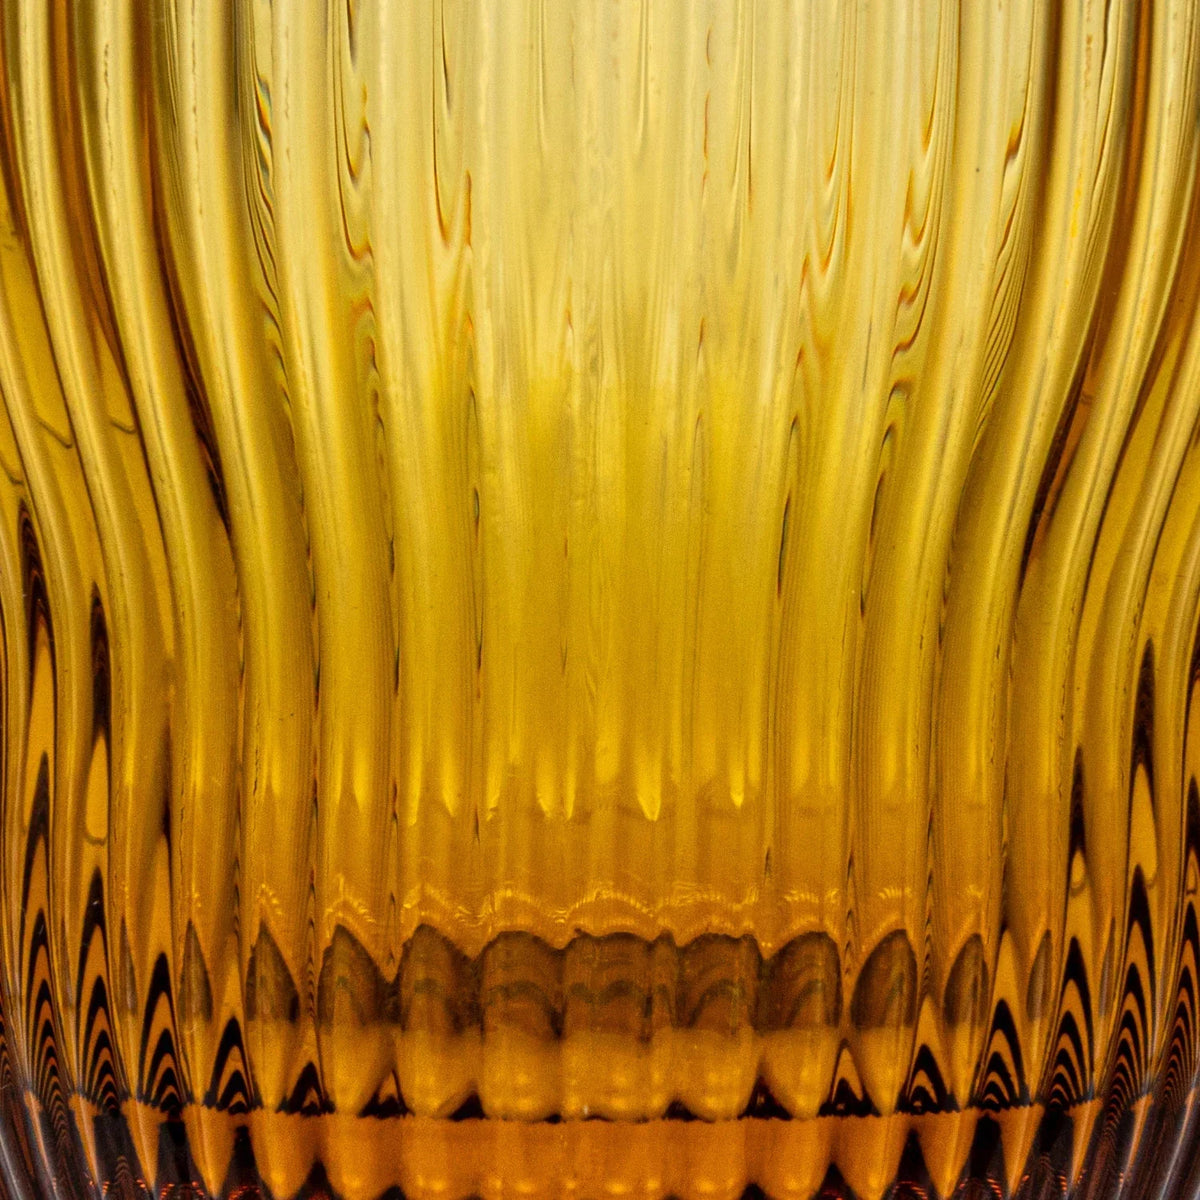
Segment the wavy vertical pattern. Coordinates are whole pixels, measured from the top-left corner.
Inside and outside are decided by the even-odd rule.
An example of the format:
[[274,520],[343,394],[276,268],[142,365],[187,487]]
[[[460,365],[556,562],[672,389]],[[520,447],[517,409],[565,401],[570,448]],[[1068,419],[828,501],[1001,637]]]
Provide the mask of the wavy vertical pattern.
[[1187,1197],[1200,1190],[1200,72],[1197,0],[842,3],[792,0],[229,0],[10,0],[0,22],[0,1197],[169,1197],[816,1197]]

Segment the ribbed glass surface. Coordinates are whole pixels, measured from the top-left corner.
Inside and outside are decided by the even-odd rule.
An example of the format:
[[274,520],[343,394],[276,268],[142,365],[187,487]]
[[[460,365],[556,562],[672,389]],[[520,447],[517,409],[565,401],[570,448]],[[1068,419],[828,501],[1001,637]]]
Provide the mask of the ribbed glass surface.
[[1200,1187],[1200,188],[1200,4],[1195,0],[896,0],[2,0],[0,36],[0,1200],[601,1198],[1192,1198]]

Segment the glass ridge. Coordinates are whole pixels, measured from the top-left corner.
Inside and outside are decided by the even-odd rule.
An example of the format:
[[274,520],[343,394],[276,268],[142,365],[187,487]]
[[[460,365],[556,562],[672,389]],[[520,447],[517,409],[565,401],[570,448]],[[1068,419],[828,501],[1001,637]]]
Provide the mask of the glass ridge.
[[77,0],[8,0],[0,25],[0,1200],[116,1196],[464,1200],[468,1197],[1183,1198],[1199,1195],[1200,572],[1200,2],[837,3],[794,0]]

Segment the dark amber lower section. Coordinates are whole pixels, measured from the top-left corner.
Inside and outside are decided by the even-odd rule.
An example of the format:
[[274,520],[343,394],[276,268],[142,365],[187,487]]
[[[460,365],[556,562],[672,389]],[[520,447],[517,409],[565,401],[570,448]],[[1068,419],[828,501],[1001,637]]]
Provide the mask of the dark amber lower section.
[[[1063,1112],[1035,1105],[1009,1111],[796,1120],[757,1115],[716,1123],[672,1118],[637,1123],[599,1120],[525,1122],[404,1116],[302,1115],[255,1111],[234,1117],[195,1104],[172,1118],[134,1102],[106,1114],[78,1101],[56,1119],[27,1097],[24,1104],[9,1089],[5,1102],[21,1106],[22,1137],[5,1142],[5,1178],[11,1195],[37,1194],[31,1168],[37,1141],[63,1172],[40,1182],[50,1195],[96,1195],[83,1162],[86,1154],[106,1197],[343,1197],[347,1200],[461,1200],[468,1198],[630,1197],[639,1200],[745,1200],[764,1196],[782,1200],[876,1197],[1041,1198],[1088,1195],[1191,1196],[1200,1184],[1200,1173],[1176,1147],[1195,1137],[1195,1089],[1171,1106],[1137,1103],[1114,1121],[1100,1100]],[[152,1158],[145,1164],[134,1142],[149,1148]]]
[[[139,1038],[137,1083],[129,1088],[108,1034],[122,1021],[102,983],[79,1014],[89,1050],[71,1091],[45,982],[30,989],[25,1019],[37,1031],[32,1060],[16,1071],[10,1043],[0,1038],[0,1194],[14,1197],[341,1197],[345,1200],[466,1200],[471,1197],[795,1198],[1191,1196],[1200,1185],[1200,1165],[1192,1151],[1199,1129],[1193,971],[1185,954],[1166,1056],[1152,1074],[1139,1041],[1147,1013],[1140,973],[1128,971],[1115,1048],[1104,1064],[1091,1061],[1092,1022],[1069,998],[1089,991],[1086,969],[1069,953],[1056,1033],[1040,1077],[1004,998],[992,1007],[964,1000],[993,990],[983,957],[963,951],[940,1001],[925,990],[913,950],[902,934],[888,935],[869,954],[846,1001],[836,946],[824,933],[807,932],[765,957],[753,939],[709,934],[679,946],[670,938],[577,935],[558,949],[528,933],[506,932],[472,958],[425,925],[407,942],[396,973],[389,979],[350,933],[340,927],[322,961],[309,1008],[265,928],[253,947],[245,980],[244,1020],[214,1018],[213,987],[203,956],[189,938],[179,989],[152,988]],[[969,1093],[955,1095],[949,1047],[955,1034],[983,1044]],[[871,1090],[887,1074],[860,1068],[889,1045],[898,1056],[899,1095]],[[1022,1022],[1032,1031],[1048,1009],[1037,989],[1026,986]],[[178,1018],[189,1021],[192,1058],[176,1030]],[[211,1062],[193,1057],[216,1030]]]

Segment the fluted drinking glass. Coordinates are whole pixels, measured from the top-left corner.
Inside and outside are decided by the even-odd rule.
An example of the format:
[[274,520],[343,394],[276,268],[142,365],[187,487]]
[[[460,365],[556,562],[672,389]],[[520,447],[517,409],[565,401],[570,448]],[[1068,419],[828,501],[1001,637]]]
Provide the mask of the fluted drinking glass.
[[1178,1198],[1200,1188],[1200,0],[0,0],[0,1200],[432,1200]]

